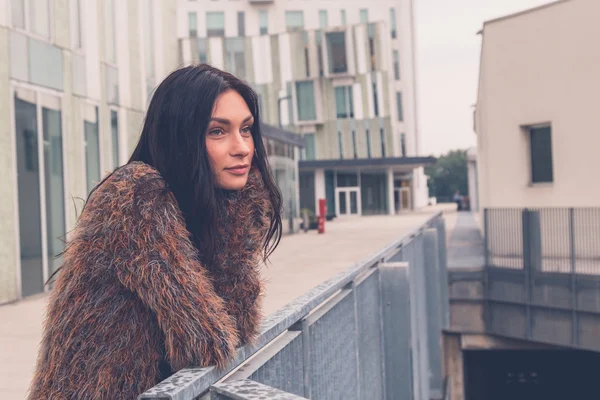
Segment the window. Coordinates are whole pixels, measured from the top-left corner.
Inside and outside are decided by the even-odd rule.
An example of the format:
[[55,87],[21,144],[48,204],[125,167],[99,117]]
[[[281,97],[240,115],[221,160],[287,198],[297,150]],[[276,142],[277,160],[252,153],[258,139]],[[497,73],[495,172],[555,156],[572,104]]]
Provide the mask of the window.
[[110,110],[111,126],[112,147],[113,163],[113,168],[117,168],[119,165],[119,142],[118,119],[118,114],[116,110]]
[[226,65],[226,70],[239,78],[244,79],[246,74],[245,63],[245,38],[225,38]]
[[24,4],[25,0],[10,0],[11,13],[12,25],[16,28],[25,29],[25,15]]
[[397,36],[397,30],[396,13],[395,8],[390,8],[390,18],[391,36],[392,38],[396,38]]
[[119,95],[118,72],[117,68],[107,65],[105,66],[105,75],[107,102],[110,104],[119,104]]
[[360,12],[360,23],[367,23],[369,19],[368,14],[368,9],[361,9]]
[[112,64],[116,64],[116,40],[115,31],[116,27],[115,20],[115,15],[114,0],[105,0],[105,14],[104,18],[105,24],[105,60]]
[[266,10],[262,10],[260,11],[259,12],[259,19],[260,31],[260,35],[267,35],[268,33],[268,11]]
[[314,81],[305,81],[303,82],[296,82],[296,95],[298,110],[298,121],[311,121],[316,120],[315,95],[314,94]]
[[206,12],[207,28],[207,37],[221,37],[225,35],[225,19],[224,12]]
[[340,86],[335,88],[336,115],[337,119],[354,118],[353,109],[353,101],[352,86]]
[[[83,44],[81,28],[82,25],[81,20],[81,0],[70,0],[71,22],[71,37],[72,45],[74,49],[83,49]],[[12,3],[17,3],[16,1]]]
[[549,183],[553,182],[553,162],[552,151],[551,130],[551,126],[545,126],[541,127],[533,127],[529,128],[530,153],[531,165],[531,183]]
[[244,37],[245,35],[245,16],[244,12],[241,11],[237,13],[238,32],[238,36],[240,37]]
[[401,135],[401,155],[402,157],[406,157],[406,136],[403,132]]
[[393,57],[394,67],[393,65],[394,70],[394,74],[395,80],[400,80],[400,69],[399,56],[399,52],[398,50],[394,50],[393,53]]
[[375,71],[376,67],[375,47],[374,28],[374,24],[369,24],[368,27],[368,34],[369,40],[368,38],[369,48],[369,55],[371,67],[371,71]]
[[[48,38],[50,38],[50,7],[49,0],[9,0],[12,24],[15,28],[25,29],[35,34]],[[27,19],[26,10],[28,11],[28,17]]]
[[328,17],[327,10],[320,10],[319,12],[319,16],[320,28],[323,29],[328,27]]
[[197,44],[199,59],[200,63],[206,63],[208,62],[207,51],[207,42],[208,42],[207,38],[197,38]]
[[85,156],[86,172],[87,192],[89,193],[100,180],[100,155],[99,140],[98,117],[98,106],[86,105],[84,113],[84,138]]
[[342,10],[340,11],[341,25],[346,25],[346,12],[345,10]]
[[343,143],[342,132],[340,131],[338,131],[338,144],[340,159],[343,159]]
[[371,141],[370,130],[368,129],[366,129],[366,136],[367,150],[367,154],[368,158],[371,158]]
[[401,92],[397,92],[396,94],[397,108],[398,117],[398,121],[403,121],[403,109],[402,98],[402,94]]
[[380,130],[381,147],[381,151],[382,157],[386,157],[386,153],[385,136],[385,132],[383,127],[381,127]]
[[372,82],[373,99],[374,107],[374,114],[375,116],[379,116],[379,110],[378,97],[377,84],[375,80],[374,82]]
[[306,134],[304,135],[305,141],[305,147],[304,151],[306,160],[313,160],[316,158],[315,145],[315,139],[314,134],[310,133],[312,134]]
[[304,22],[303,11],[286,11],[285,15],[287,31],[290,32],[302,30],[304,27]]
[[197,28],[197,13],[195,12],[189,12],[188,15],[188,27],[189,37],[195,37],[198,35]]
[[327,49],[329,65],[329,73],[344,73],[348,72],[345,33],[343,32],[331,32],[326,34]]
[[357,146],[356,131],[354,130],[352,130],[352,134],[353,146],[354,157],[355,159],[358,158],[357,150]]

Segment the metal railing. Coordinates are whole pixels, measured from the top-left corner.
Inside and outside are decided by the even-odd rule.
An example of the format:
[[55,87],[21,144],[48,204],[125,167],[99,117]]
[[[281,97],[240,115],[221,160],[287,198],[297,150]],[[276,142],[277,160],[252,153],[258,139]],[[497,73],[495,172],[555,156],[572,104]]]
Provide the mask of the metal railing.
[[[487,333],[557,345],[570,346],[592,350],[600,350],[600,258],[600,209],[566,208],[539,208],[535,209],[484,209],[484,226],[485,266],[483,270],[451,272],[450,277],[453,308],[453,324],[468,326],[481,326]],[[464,311],[468,302],[483,304],[481,325],[461,312],[454,306],[461,302]]]
[[445,228],[441,214],[436,214],[412,233],[390,244],[375,254],[309,291],[267,318],[262,325],[261,334],[255,345],[240,348],[235,360],[222,371],[213,367],[184,369],[142,394],[138,399],[255,399],[267,395],[284,399],[413,399],[426,400],[443,397],[441,329],[448,326],[448,315]]

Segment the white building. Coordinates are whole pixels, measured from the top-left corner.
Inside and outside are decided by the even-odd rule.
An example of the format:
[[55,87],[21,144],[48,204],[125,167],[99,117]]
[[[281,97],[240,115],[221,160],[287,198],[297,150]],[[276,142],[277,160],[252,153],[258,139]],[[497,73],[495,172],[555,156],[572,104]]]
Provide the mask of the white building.
[[598,183],[596,158],[600,144],[600,136],[596,131],[600,86],[600,24],[596,21],[600,15],[600,2],[596,0],[565,0],[484,23],[476,120],[478,143],[477,163],[479,190],[479,208],[524,207],[600,207],[600,187]]
[[[298,181],[282,163],[272,163],[277,178],[286,198],[286,208],[296,215],[301,207],[317,212],[319,198],[327,199],[329,215],[384,214],[425,206],[428,198],[426,181],[422,167],[433,159],[419,157],[416,109],[412,7],[412,0],[378,0],[375,7],[373,2],[340,0],[322,1],[249,0],[243,1],[219,0],[178,0],[177,34],[180,39],[182,63],[206,62],[236,74],[253,85],[259,95],[265,120],[303,135],[307,146],[300,156]],[[300,186],[300,204],[295,206],[291,200]]]

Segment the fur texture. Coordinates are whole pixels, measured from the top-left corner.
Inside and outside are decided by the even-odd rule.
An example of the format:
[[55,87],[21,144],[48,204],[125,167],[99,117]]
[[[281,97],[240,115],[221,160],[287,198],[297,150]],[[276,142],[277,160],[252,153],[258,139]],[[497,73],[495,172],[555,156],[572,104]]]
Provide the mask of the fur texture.
[[260,320],[260,299],[262,286],[258,271],[262,245],[270,220],[271,204],[258,171],[252,170],[248,183],[242,191],[233,193],[225,202],[218,265],[204,266],[198,262],[198,252],[191,240],[175,198],[158,172],[144,163],[136,162],[119,169],[94,192],[80,218],[63,257],[63,266],[50,296],[42,341],[35,374],[28,399],[132,399],[165,378],[160,364],[166,362],[172,371],[191,366],[224,365],[235,353],[235,347],[255,338]]

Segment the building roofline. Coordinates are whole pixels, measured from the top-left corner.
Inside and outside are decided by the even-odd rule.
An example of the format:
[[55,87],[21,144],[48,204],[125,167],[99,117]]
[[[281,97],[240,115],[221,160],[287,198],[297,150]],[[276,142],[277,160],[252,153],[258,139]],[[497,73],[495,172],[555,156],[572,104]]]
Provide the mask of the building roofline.
[[298,147],[305,148],[305,142],[304,137],[300,135],[266,123],[261,123],[261,132],[262,136],[268,138],[281,142],[294,145]]
[[[527,14],[551,7],[564,3],[574,1],[572,0],[558,0],[553,2],[528,9],[518,12],[510,14],[500,17],[483,22],[483,26],[493,23],[500,22],[505,20],[515,18]],[[483,33],[483,29],[477,33]]]
[[299,161],[299,169],[333,168],[340,167],[383,167],[402,166],[404,165],[417,167],[435,164],[434,163],[437,161],[436,157],[404,157],[384,158],[350,159],[319,160]]

